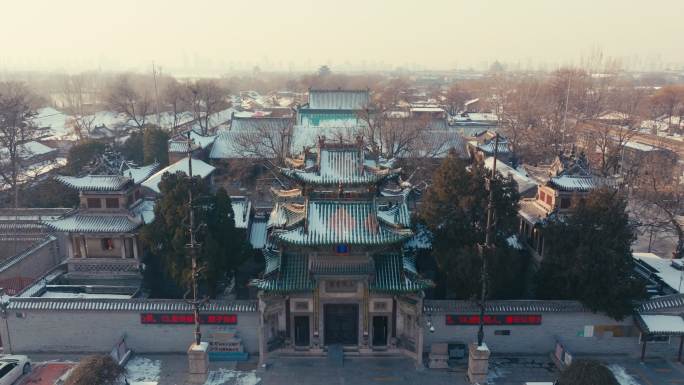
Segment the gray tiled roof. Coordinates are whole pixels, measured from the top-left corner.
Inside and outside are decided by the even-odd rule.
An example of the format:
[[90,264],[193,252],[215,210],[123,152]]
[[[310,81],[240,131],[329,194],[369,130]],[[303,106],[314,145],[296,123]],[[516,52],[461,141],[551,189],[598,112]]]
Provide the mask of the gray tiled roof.
[[556,187],[560,190],[565,191],[589,191],[596,188],[597,184],[593,177],[582,176],[578,176],[562,175],[564,176],[552,177],[549,181],[549,185]]
[[133,231],[142,225],[142,222],[131,218],[126,215],[86,215],[76,214],[61,219],[48,221],[43,222],[54,231],[65,232],[104,233],[124,233]]
[[118,175],[89,175],[84,177],[62,176],[57,176],[55,179],[69,187],[81,191],[118,191],[123,189],[127,184],[132,183],[132,179],[130,178]]
[[428,288],[433,285],[430,280],[422,279],[417,275],[413,259],[399,255],[379,255],[374,257],[376,274],[373,281],[370,286],[370,290],[377,292],[417,292]]
[[306,255],[292,254],[284,254],[281,258],[281,264],[276,273],[262,279],[255,279],[250,282],[250,285],[266,291],[275,292],[287,292],[312,291],[315,285],[309,274],[308,267],[308,258]]
[[640,313],[645,313],[662,311],[670,309],[677,309],[684,308],[684,294],[674,294],[672,295],[658,297],[650,299],[644,301],[638,306],[637,311]]
[[310,109],[337,110],[358,110],[362,109],[368,105],[370,101],[370,98],[368,90],[309,90],[309,100],[308,104]]
[[230,131],[237,132],[289,132],[294,124],[294,120],[292,118],[272,117],[234,117],[231,122]]
[[[82,311],[111,311],[150,312],[192,312],[191,305],[181,300],[137,299],[68,299],[12,297],[7,309],[14,310],[59,310]],[[202,312],[257,312],[257,301],[211,301],[202,307]]]
[[[515,313],[538,312],[583,312],[588,311],[580,302],[574,301],[556,301],[534,300],[500,300],[496,301],[488,301],[486,304],[486,313]],[[428,313],[465,312],[479,312],[480,307],[477,302],[473,301],[432,300],[426,300],[424,303],[424,312]]]

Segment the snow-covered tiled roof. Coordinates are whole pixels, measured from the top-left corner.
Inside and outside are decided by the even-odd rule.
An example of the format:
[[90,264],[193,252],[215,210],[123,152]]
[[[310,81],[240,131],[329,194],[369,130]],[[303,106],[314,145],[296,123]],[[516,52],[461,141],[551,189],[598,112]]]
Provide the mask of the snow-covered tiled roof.
[[[515,181],[517,185],[518,192],[522,194],[538,187],[537,182],[531,178],[521,171],[518,170],[511,167],[507,164],[499,160],[497,162],[497,172],[504,176],[511,176]],[[488,169],[492,170],[494,157],[489,157],[484,160],[484,166]]]
[[[172,174],[177,172],[181,172],[187,175],[189,167],[188,160],[184,158],[171,165],[168,166],[157,172],[146,180],[141,185],[148,188],[156,193],[160,193],[159,186],[163,176],[166,172]],[[193,176],[199,176],[203,179],[208,177],[216,168],[198,159],[192,159],[192,164]]]
[[593,177],[582,176],[566,175],[556,177],[552,177],[549,181],[551,185],[563,191],[588,191],[593,189],[597,187],[596,182]]
[[136,167],[129,166],[125,166],[122,172],[123,176],[133,179],[134,183],[139,184],[143,182],[160,168],[160,164],[157,162],[144,166]]
[[676,292],[684,293],[684,272],[672,266],[673,260],[671,259],[659,257],[658,255],[651,253],[633,252],[633,258],[639,263],[643,263],[650,267],[649,270],[653,270],[653,274],[659,278],[662,282]]
[[[198,148],[204,149],[212,145],[216,139],[218,135],[203,135],[195,130],[190,131],[190,137],[195,147],[195,149]],[[177,136],[169,141],[169,152],[178,152],[185,153],[188,151],[187,140],[187,133],[185,133]]]
[[126,215],[91,215],[75,214],[56,220],[44,221],[45,224],[54,231],[65,232],[102,233],[125,233],[133,231],[142,225],[142,221],[135,220]]
[[227,159],[263,157],[274,158],[283,154],[277,154],[273,152],[283,147],[283,140],[286,144],[292,128],[293,120],[289,118],[239,118],[235,117],[231,122],[231,127],[229,131],[224,131],[220,132],[212,148],[210,155],[210,159]]
[[[491,156],[494,152],[495,139],[492,139],[483,144],[479,144],[477,147],[479,150]],[[504,139],[499,140],[497,154],[506,154],[510,152],[510,147],[509,149],[508,141]]]
[[62,112],[51,107],[37,109],[37,114],[33,119],[33,123],[37,128],[47,129],[46,134],[48,139],[67,140],[75,140],[77,137],[69,123],[72,118]]
[[305,206],[297,203],[276,202],[270,215],[268,221],[268,227],[290,228],[305,219]]
[[[12,297],[8,306],[10,310],[61,310],[77,312],[82,311],[96,311],[109,312],[116,311],[139,312],[153,311],[158,312],[192,312],[192,306],[185,301],[179,300],[151,299],[78,299],[58,298]],[[202,312],[257,312],[257,301],[227,301],[213,300],[203,305]]]
[[154,210],[155,206],[155,200],[149,199],[143,199],[130,209],[131,214],[142,221],[145,224],[153,223],[155,216]]
[[336,110],[360,110],[368,106],[370,101],[369,90],[310,90],[308,104],[309,109]]
[[251,244],[254,249],[260,249],[265,247],[267,239],[267,219],[258,217],[253,220],[251,225],[250,232],[249,240]]
[[[22,144],[17,145],[17,152],[20,158],[24,160],[29,160],[34,157],[44,155],[50,153],[56,152],[57,150],[38,142],[34,141],[29,141]],[[9,158],[9,149],[0,146],[0,164],[5,163]]]
[[247,197],[243,196],[231,196],[232,210],[233,208],[235,227],[242,229],[247,229],[249,226],[250,217],[251,213],[251,201]]
[[290,141],[290,150],[291,154],[301,154],[304,148],[305,147],[314,148],[318,142],[319,138],[323,137],[331,140],[353,141],[361,129],[358,125],[342,126],[329,126],[317,127],[313,130],[312,127],[298,125],[293,128],[293,130]]
[[519,203],[519,207],[518,214],[530,223],[534,224],[542,222],[548,217],[548,213],[536,203],[536,199],[521,199]]
[[[588,311],[579,301],[561,300],[557,301],[537,300],[488,300],[486,303],[486,313],[515,313],[538,312],[584,312]],[[458,300],[454,301],[450,300],[425,300],[423,304],[424,312],[429,313],[445,313],[449,312],[460,313],[478,312],[481,309],[476,301],[472,301]]]
[[319,169],[316,171],[285,168],[281,169],[284,175],[300,181],[306,183],[325,185],[352,184],[360,184],[375,183],[386,178],[397,175],[400,170],[386,168],[374,160],[364,158],[364,149],[348,147],[325,147],[320,149],[319,157],[320,161]]
[[119,191],[123,189],[128,185],[132,183],[132,179],[124,176],[116,175],[90,175],[81,177],[65,176],[59,176],[55,177],[56,180],[64,184],[68,187],[81,191]]
[[379,206],[377,213],[379,219],[384,222],[388,224],[393,226],[402,227],[406,228],[410,226],[410,214],[407,205],[403,202],[396,202],[390,206],[384,205]]
[[358,117],[357,113],[344,111],[336,112],[327,111],[323,112],[307,110],[300,110],[299,112],[298,119],[299,125],[308,128],[349,128],[358,126],[365,123]]
[[654,335],[684,335],[684,319],[678,315],[664,315],[660,314],[656,315],[651,315],[639,314],[637,317],[638,322],[643,332]]
[[284,242],[299,245],[317,245],[356,244],[363,245],[396,243],[410,238],[413,234],[410,229],[394,229],[380,222],[377,216],[377,210],[373,202],[365,201],[341,201],[313,200],[308,203],[306,223],[290,230],[275,233],[277,238]]

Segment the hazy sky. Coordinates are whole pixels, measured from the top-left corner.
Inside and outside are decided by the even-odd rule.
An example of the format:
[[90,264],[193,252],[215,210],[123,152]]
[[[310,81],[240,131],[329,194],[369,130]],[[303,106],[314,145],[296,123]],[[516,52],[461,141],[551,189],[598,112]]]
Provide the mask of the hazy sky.
[[438,69],[482,67],[495,60],[535,68],[542,62],[551,66],[577,61],[597,49],[631,67],[664,66],[684,63],[684,0],[336,0],[213,0],[0,0],[0,69],[80,70],[101,68],[107,70],[147,69],[153,61],[170,72],[185,73],[248,69],[257,64],[263,69],[286,70],[309,70],[328,63],[334,69],[371,69],[404,67]]

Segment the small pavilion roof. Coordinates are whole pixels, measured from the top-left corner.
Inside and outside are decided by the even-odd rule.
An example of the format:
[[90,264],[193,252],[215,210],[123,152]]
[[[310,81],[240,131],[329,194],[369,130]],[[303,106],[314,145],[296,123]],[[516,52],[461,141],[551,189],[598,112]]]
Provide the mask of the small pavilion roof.
[[653,335],[684,335],[684,319],[678,315],[669,315],[655,314],[651,315],[637,314],[636,320],[641,330],[645,333]]
[[343,244],[372,245],[390,244],[404,241],[413,235],[412,230],[388,225],[378,219],[378,210],[373,201],[345,201],[313,200],[308,203],[305,222],[292,229],[274,233],[277,239],[290,244],[306,246]]
[[321,148],[318,157],[320,158],[318,166],[313,169],[304,169],[282,168],[281,171],[284,175],[304,183],[320,185],[332,185],[336,186],[340,184],[351,185],[358,185],[376,183],[382,180],[399,174],[400,169],[393,169],[384,164],[373,159],[366,159],[363,149],[346,146]]
[[81,177],[65,176],[57,176],[55,179],[69,187],[81,191],[119,191],[123,189],[128,185],[133,183],[133,179],[119,175],[89,175]]
[[64,232],[85,233],[127,233],[135,230],[144,223],[125,215],[91,215],[75,214],[70,216],[56,220],[44,221],[45,224],[54,231]]
[[562,176],[553,177],[548,181],[549,185],[557,188],[562,191],[589,191],[598,187],[598,185],[596,181],[593,177],[589,176],[562,175]]

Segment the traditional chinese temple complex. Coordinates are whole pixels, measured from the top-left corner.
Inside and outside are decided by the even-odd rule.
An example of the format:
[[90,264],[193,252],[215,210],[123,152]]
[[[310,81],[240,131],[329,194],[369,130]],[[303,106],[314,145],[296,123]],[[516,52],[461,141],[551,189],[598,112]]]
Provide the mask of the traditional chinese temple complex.
[[383,188],[398,178],[400,169],[393,168],[392,162],[369,155],[361,138],[352,144],[330,143],[321,138],[316,148],[288,161],[289,166],[280,170],[290,181],[293,189],[273,191],[276,201],[268,223],[268,244],[264,251],[266,267],[261,278],[253,280],[251,284],[260,290],[261,339],[271,350],[323,352],[333,346],[363,353],[392,350],[414,353],[422,350],[422,329],[418,323],[422,306],[422,291],[433,284],[428,280],[422,279],[416,268],[415,257],[405,245],[413,236],[405,194]]

